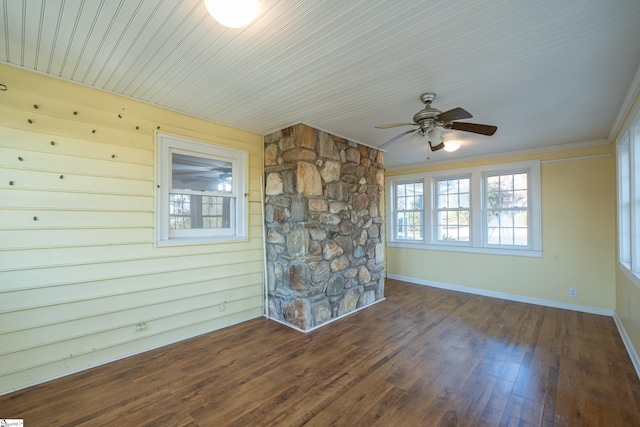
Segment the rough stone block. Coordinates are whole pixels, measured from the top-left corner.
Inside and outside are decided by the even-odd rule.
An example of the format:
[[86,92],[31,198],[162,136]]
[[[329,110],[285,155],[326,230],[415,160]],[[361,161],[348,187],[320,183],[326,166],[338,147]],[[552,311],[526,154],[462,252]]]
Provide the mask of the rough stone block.
[[267,243],[276,244],[284,244],[285,242],[285,236],[278,232],[278,231],[272,229],[268,231],[267,236]]
[[288,194],[292,194],[296,193],[296,170],[285,170],[280,173],[282,174],[283,188],[284,192]]
[[340,274],[333,274],[329,279],[327,284],[327,288],[325,292],[327,296],[334,296],[339,295],[343,292],[344,288],[345,280]]
[[331,261],[331,271],[334,272],[340,271],[345,269],[345,268],[349,267],[349,260],[347,256],[343,255],[337,258],[336,258]]
[[292,197],[291,212],[291,219],[296,222],[302,222],[307,221],[307,202],[306,198],[300,195],[296,195]]
[[300,228],[291,232],[286,238],[287,249],[290,256],[295,257],[299,257],[308,255],[308,250],[310,241],[308,229]]
[[320,241],[324,241],[327,237],[326,232],[323,230],[316,228],[310,228],[309,231],[312,239],[315,240]]
[[331,275],[330,265],[329,262],[323,261],[319,262],[312,274],[313,281],[317,284],[322,284],[326,283],[329,279]]
[[319,220],[322,224],[333,225],[338,225],[341,221],[342,220],[340,216],[339,215],[325,212],[321,212],[319,216]]
[[376,295],[375,291],[365,291],[360,297],[357,303],[357,308],[360,308],[365,307],[372,304],[376,301]]
[[327,198],[343,202],[347,202],[349,195],[348,188],[348,184],[344,182],[336,182],[327,185]]
[[278,195],[283,193],[283,183],[281,175],[277,172],[267,174],[265,193],[267,195]]
[[312,325],[312,320],[309,301],[305,300],[295,300],[292,302],[283,306],[282,311],[282,319],[300,329],[305,330],[309,329]]
[[344,297],[340,302],[338,310],[338,316],[341,316],[350,312],[356,309],[358,300],[360,296],[357,288],[353,288],[346,292]]
[[362,266],[358,271],[358,282],[363,285],[370,282],[371,280],[371,275],[369,271],[366,267]]
[[324,259],[328,261],[333,259],[338,256],[341,256],[344,252],[343,248],[336,242],[332,240],[328,240],[323,251],[323,255]]
[[282,156],[284,162],[290,163],[302,161],[309,162],[313,162],[317,159],[317,155],[315,151],[307,148],[300,147],[296,147],[283,153]]
[[265,147],[264,154],[264,158],[265,166],[274,166],[278,164],[278,154],[279,150],[277,144],[269,144]]
[[311,285],[311,274],[309,266],[305,264],[291,264],[287,269],[285,284],[291,289],[294,290],[299,291],[308,289]]
[[346,236],[336,236],[334,239],[336,243],[341,246],[345,254],[351,254],[353,251],[353,242],[352,238],[348,235]]
[[297,162],[297,175],[296,186],[298,193],[308,196],[319,196],[323,194],[321,177],[315,165],[305,162]]
[[316,326],[324,323],[331,319],[332,313],[330,304],[328,301],[324,301],[313,307],[313,313],[315,321]]
[[316,146],[316,129],[313,128],[304,124],[298,124],[294,126],[294,135],[295,141],[298,146],[307,148],[315,150]]
[[337,148],[336,144],[328,134],[320,131],[318,134],[318,143],[317,150],[320,157],[331,160],[340,160],[340,153]]
[[329,207],[328,202],[324,199],[316,198],[312,198],[308,200],[308,206],[310,211],[320,212],[327,211],[328,211]]
[[324,164],[320,171],[321,175],[323,179],[326,183],[337,182],[340,178],[341,170],[341,166],[339,162],[335,161],[331,161],[327,160]]

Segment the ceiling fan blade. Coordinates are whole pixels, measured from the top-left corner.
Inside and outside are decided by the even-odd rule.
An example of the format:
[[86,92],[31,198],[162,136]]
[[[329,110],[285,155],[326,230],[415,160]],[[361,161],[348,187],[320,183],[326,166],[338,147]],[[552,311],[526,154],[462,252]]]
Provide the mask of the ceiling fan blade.
[[497,127],[492,125],[488,125],[472,123],[460,122],[455,122],[446,127],[450,129],[458,130],[491,136],[497,131]]
[[459,107],[442,113],[436,116],[436,120],[442,122],[446,123],[451,122],[455,120],[459,120],[463,119],[472,118],[473,116],[468,112],[462,108]]
[[431,151],[435,151],[434,152],[444,148],[445,146],[444,142],[441,142],[441,143],[435,146],[432,146],[429,142],[429,144]]
[[417,125],[414,123],[391,123],[393,124],[376,125],[375,128],[381,129],[385,129],[394,127],[410,125]]
[[411,133],[416,132],[420,129],[413,129],[400,134],[381,145],[378,149],[383,149],[391,144],[395,142],[404,136]]

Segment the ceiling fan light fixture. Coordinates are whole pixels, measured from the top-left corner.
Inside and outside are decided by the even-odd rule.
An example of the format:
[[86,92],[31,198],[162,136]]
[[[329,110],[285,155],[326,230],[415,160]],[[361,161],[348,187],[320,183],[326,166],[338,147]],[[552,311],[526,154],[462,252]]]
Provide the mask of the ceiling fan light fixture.
[[443,138],[438,128],[434,127],[430,127],[426,133],[426,136],[429,143],[432,147],[437,146],[443,143]]
[[459,142],[455,141],[445,141],[445,143],[444,150],[448,152],[453,152],[457,151],[460,147],[461,145]]
[[212,17],[221,24],[230,28],[240,28],[246,26],[257,17],[260,5],[258,0],[204,0],[205,7]]

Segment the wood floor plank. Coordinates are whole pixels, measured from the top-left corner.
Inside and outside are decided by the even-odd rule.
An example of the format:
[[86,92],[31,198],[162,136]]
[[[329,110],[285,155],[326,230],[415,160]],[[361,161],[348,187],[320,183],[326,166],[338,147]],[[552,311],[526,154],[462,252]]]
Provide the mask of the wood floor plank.
[[529,425],[544,426],[625,426],[640,425],[640,382],[612,318],[507,301],[387,280],[385,301],[306,334],[265,319],[256,319],[0,397],[0,417],[25,419],[25,425],[70,426],[119,425],[223,426],[423,426],[430,425],[463,426]]

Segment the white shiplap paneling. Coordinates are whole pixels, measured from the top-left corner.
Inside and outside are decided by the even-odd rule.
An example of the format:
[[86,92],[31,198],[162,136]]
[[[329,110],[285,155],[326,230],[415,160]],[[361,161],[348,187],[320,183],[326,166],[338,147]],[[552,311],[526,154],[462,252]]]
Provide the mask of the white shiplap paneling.
[[[174,113],[104,92],[2,65],[0,72],[9,89],[0,93],[0,280],[0,393],[7,391],[259,316],[263,314],[263,277],[262,218],[259,179],[262,173],[262,137]],[[160,127],[163,131],[246,150],[249,154],[249,240],[244,242],[156,247],[154,243],[155,178],[154,132]],[[140,322],[146,325],[142,332],[135,329]]]

